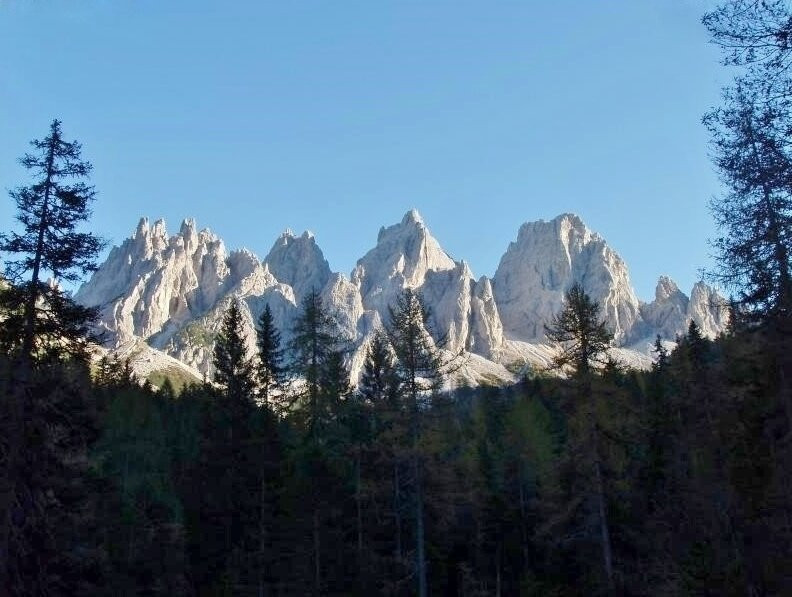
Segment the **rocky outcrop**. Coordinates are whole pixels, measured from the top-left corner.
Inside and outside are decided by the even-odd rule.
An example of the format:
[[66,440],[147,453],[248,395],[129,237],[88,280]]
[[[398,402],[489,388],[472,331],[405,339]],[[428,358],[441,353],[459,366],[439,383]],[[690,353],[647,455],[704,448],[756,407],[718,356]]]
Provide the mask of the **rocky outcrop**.
[[[663,275],[658,282],[655,293],[655,300],[650,303],[642,305],[641,312],[644,322],[641,328],[645,336],[651,335],[652,339],[659,334],[661,338],[672,340],[685,333],[691,320],[695,321],[705,336],[713,338],[723,331],[728,324],[728,314],[727,303],[718,292],[703,282],[699,282],[695,284],[689,297],[683,293],[671,279]],[[636,332],[635,337],[640,335]]]

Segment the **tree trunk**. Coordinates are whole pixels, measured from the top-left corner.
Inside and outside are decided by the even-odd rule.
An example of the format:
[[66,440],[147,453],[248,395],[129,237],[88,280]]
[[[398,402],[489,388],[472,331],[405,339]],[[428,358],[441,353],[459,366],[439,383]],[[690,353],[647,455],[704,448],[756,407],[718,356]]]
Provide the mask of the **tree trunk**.
[[495,593],[496,597],[501,597],[502,591],[502,577],[501,564],[502,544],[500,538],[500,531],[498,534],[498,542],[496,550],[496,582]]
[[25,304],[22,355],[23,361],[29,364],[32,360],[35,343],[35,325],[36,303],[38,299],[38,287],[44,247],[44,238],[48,225],[49,205],[53,174],[55,149],[60,140],[54,132],[48,152],[46,167],[46,177],[44,185],[44,194],[41,215],[38,228],[38,235],[31,279],[30,293]]
[[615,590],[613,578],[612,552],[606,508],[606,501],[597,441],[596,435],[594,438],[594,458],[595,488],[598,511],[600,522],[600,535],[603,558],[603,563],[607,581],[608,590],[611,595]]
[[314,595],[321,595],[321,566],[320,551],[321,547],[320,538],[319,511],[319,507],[315,505],[313,512],[313,540],[314,562],[314,577],[313,581],[314,591]]
[[267,522],[269,510],[266,503],[267,495],[266,480],[262,478],[260,486],[260,494],[259,545],[259,588],[258,593],[259,597],[263,597],[269,593],[268,589],[265,582],[268,549],[269,535],[267,527]]
[[519,495],[520,517],[522,551],[523,563],[523,568],[527,569],[529,563],[528,550],[528,531],[526,521],[527,516],[526,513],[526,502],[524,484],[522,477],[522,472],[518,473]]
[[415,382],[413,382],[412,399],[413,405],[411,470],[415,487],[415,523],[416,545],[416,569],[419,597],[424,597],[428,595],[426,562],[425,557],[425,533],[423,507],[423,487],[419,449],[419,428],[418,419],[419,415],[417,401],[417,392],[415,388]]
[[401,562],[403,557],[402,542],[401,498],[400,485],[399,464],[397,459],[394,460],[394,503],[393,507],[394,511],[395,539],[395,557],[397,562]]
[[362,567],[363,555],[363,519],[362,512],[361,477],[361,450],[359,446],[356,453],[355,480],[356,521],[357,546],[358,562],[358,568]]
[[427,597],[428,593],[427,582],[427,575],[425,555],[425,548],[423,504],[423,490],[421,474],[421,469],[418,454],[414,452],[412,466],[415,483],[416,551],[416,569],[418,584],[418,593],[419,597]]

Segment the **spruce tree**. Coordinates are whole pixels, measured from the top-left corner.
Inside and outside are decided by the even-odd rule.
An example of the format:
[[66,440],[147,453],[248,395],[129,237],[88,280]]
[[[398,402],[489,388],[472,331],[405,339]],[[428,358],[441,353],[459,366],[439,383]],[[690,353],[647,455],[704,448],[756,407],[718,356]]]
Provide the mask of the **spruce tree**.
[[257,380],[259,388],[259,398],[266,404],[270,402],[276,394],[282,393],[285,376],[285,368],[283,364],[283,350],[281,346],[281,332],[276,328],[270,307],[266,305],[259,318],[256,325],[258,359],[257,368]]
[[327,311],[317,291],[312,291],[303,299],[301,312],[294,323],[292,340],[289,344],[290,361],[289,368],[292,377],[303,380],[302,389],[297,389],[290,398],[293,408],[293,414],[297,416],[306,431],[317,440],[322,436],[324,429],[334,421],[337,415],[334,402],[340,397],[333,391],[348,386],[348,372],[346,380],[342,379],[343,373],[343,361],[342,354],[346,344],[336,321]]
[[237,401],[252,401],[254,388],[253,369],[252,363],[248,357],[242,316],[238,301],[233,300],[224,316],[221,329],[215,343],[213,356],[214,374],[214,380],[223,390],[227,398]]
[[358,388],[360,394],[363,400],[375,406],[384,405],[393,405],[398,398],[399,384],[396,372],[393,353],[386,335],[379,330],[373,337],[368,347]]
[[341,555],[328,544],[333,526],[330,521],[332,496],[340,491],[338,476],[338,461],[344,450],[341,425],[343,400],[349,391],[349,374],[344,364],[344,350],[346,343],[334,318],[327,311],[318,293],[313,290],[304,297],[301,311],[294,323],[292,339],[289,345],[291,375],[294,379],[293,390],[287,401],[281,401],[282,410],[294,424],[299,435],[299,444],[295,454],[298,470],[303,474],[298,476],[299,490],[306,493],[301,505],[306,508],[311,540],[311,570],[305,574],[312,579],[312,590],[315,595],[327,590],[329,562]]

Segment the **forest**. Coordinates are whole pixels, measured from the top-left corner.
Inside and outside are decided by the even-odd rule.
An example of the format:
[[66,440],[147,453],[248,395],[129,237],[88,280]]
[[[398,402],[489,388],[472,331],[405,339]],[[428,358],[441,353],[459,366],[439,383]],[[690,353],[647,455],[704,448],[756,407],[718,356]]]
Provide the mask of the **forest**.
[[545,329],[557,355],[550,370],[525,369],[519,382],[509,387],[449,385],[464,356],[444,350],[421,294],[405,288],[369,348],[359,383],[349,381],[348,344],[316,291],[307,295],[290,330],[277,330],[268,308],[257,321],[255,354],[247,351],[239,305],[231,302],[214,345],[212,378],[177,388],[167,379],[155,387],[115,356],[96,357],[95,310],[76,304],[69,293],[46,279],[76,282],[93,269],[104,242],[86,228],[95,194],[79,142],[66,141],[58,120],[19,162],[34,181],[9,192],[17,210],[17,224],[0,235],[5,274],[0,283],[0,595],[527,595],[792,595],[792,123],[792,12],[784,1],[735,0],[705,15],[704,23],[735,76],[720,105],[704,116],[724,192],[710,204],[720,234],[713,242],[718,266],[708,275],[730,293],[730,329],[715,339],[706,338],[693,320],[670,351],[658,338],[651,370],[630,370],[611,357],[612,335],[582,284],[567,289],[563,308]]

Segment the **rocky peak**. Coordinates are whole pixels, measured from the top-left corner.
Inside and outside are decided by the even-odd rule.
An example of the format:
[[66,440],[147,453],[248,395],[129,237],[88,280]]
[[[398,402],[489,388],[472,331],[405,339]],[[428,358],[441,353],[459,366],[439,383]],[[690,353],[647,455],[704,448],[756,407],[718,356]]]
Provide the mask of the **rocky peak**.
[[656,286],[655,295],[655,301],[660,302],[666,302],[685,295],[680,290],[675,282],[666,275],[660,277]]
[[688,310],[688,318],[696,321],[704,335],[713,338],[726,329],[729,321],[729,314],[728,303],[722,295],[715,289],[703,282],[697,282],[691,292]]
[[270,271],[279,281],[292,287],[296,296],[300,301],[311,290],[321,291],[327,283],[331,275],[330,267],[316,241],[312,233],[306,231],[300,236],[296,236],[288,230],[277,239],[264,261]]
[[78,291],[74,298],[80,303],[101,308],[99,326],[119,343],[134,337],[148,338],[161,332],[168,322],[189,319],[212,305],[223,291],[223,283],[229,273],[223,243],[208,230],[197,232],[194,220],[184,220],[179,233],[168,239],[165,221],[160,218],[150,227],[147,218],[141,218],[133,236],[111,251],[106,261]]
[[590,231],[579,217],[573,214],[563,214],[550,221],[527,222],[520,227],[516,241],[511,243],[501,260],[493,280],[494,293],[504,327],[514,339],[530,341],[544,341],[544,325],[562,308],[564,292],[574,283],[580,283],[591,297],[600,303],[607,322],[618,342],[623,342],[639,317],[639,302],[631,286],[626,266],[623,261],[604,241],[599,235]]
[[650,332],[643,332],[655,335],[659,334],[662,338],[673,339],[686,327],[689,307],[689,299],[678,287],[675,282],[666,276],[661,276],[658,281],[655,292],[655,300],[650,303],[641,306],[642,317]]
[[357,262],[357,266],[351,275],[352,280],[359,285],[364,298],[373,293],[378,293],[395,281],[399,289],[406,287],[416,288],[423,284],[427,272],[451,270],[456,266],[455,262],[443,249],[427,228],[417,210],[413,209],[405,214],[400,223],[380,229],[376,246]]

